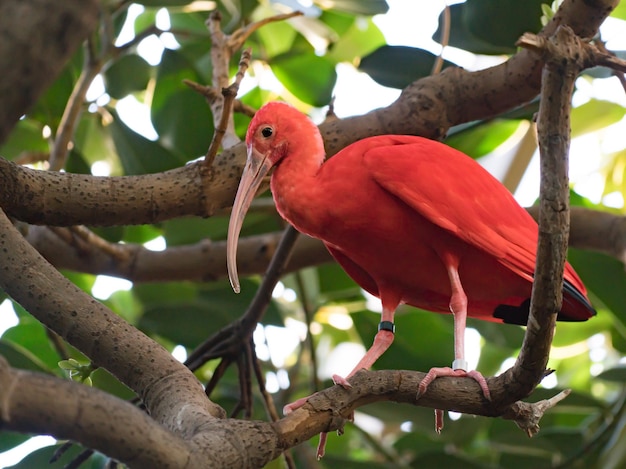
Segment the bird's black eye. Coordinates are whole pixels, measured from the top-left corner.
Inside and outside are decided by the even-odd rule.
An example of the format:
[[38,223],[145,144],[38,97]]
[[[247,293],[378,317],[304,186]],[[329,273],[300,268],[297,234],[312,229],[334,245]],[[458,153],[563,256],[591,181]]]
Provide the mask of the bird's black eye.
[[268,138],[272,136],[273,134],[273,128],[268,126],[261,129],[261,134],[264,138]]

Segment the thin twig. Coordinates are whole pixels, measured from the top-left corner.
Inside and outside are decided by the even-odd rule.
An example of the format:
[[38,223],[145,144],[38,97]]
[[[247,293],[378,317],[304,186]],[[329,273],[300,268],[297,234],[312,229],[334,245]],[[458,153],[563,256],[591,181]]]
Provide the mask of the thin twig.
[[[219,364],[212,374],[211,380],[207,384],[205,388],[205,395],[210,396],[219,381],[223,376],[225,372],[232,362],[232,360],[230,357],[226,357],[221,360]],[[190,366],[189,368],[194,371]]]
[[57,352],[62,360],[68,360],[71,356],[68,349],[66,344],[63,340],[57,333],[50,329],[46,327],[46,334],[51,343],[52,343],[53,347]]
[[234,353],[240,349],[243,340],[247,340],[251,336],[270,303],[273,291],[284,270],[284,266],[288,262],[292,248],[299,234],[295,228],[288,226],[284,232],[283,236],[269,265],[262,282],[244,315],[240,319],[217,332],[192,352],[185,363],[192,371],[197,369],[209,360],[217,357],[216,352],[224,353],[228,352]]
[[92,41],[88,41],[86,49],[86,55],[85,64],[68,100],[61,119],[50,155],[50,170],[55,171],[60,171],[65,165],[70,145],[78,119],[81,113],[87,92],[93,81],[103,67],[104,61],[92,55]]
[[253,33],[263,26],[274,22],[283,21],[295,17],[304,15],[302,11],[295,11],[289,13],[276,15],[250,24],[243,28],[237,30],[228,38],[228,45],[232,53],[233,52],[241,48],[245,42],[250,36]]
[[136,250],[135,246],[131,247],[127,245],[109,242],[82,225],[78,225],[65,228],[49,226],[48,229],[69,245],[73,246],[81,253],[86,254],[93,251],[94,248],[108,255],[116,261],[127,261]]
[[223,100],[220,119],[218,124],[215,129],[212,141],[205,157],[204,161],[205,167],[211,167],[224,137],[227,131],[229,121],[232,117],[233,103],[237,95],[240,84],[245,75],[245,73],[249,66],[251,58],[251,49],[248,48],[243,51],[240,60],[238,70],[236,74],[234,82],[226,88],[222,89]]
[[262,371],[259,360],[256,354],[254,343],[251,338],[251,347],[252,369],[256,378],[258,387],[263,399],[267,414],[274,423],[281,418],[278,413],[272,397],[267,390],[265,384],[265,378]]
[[443,23],[441,41],[441,50],[433,65],[431,75],[438,74],[442,70],[444,62],[443,53],[445,48],[449,42],[451,23],[450,7],[446,3],[443,13]]
[[[612,74],[618,79],[624,90],[626,93],[626,78],[623,70],[621,71],[612,68]],[[606,48],[604,41],[597,38],[594,42],[595,46],[597,47],[599,51],[607,55],[607,56],[611,56],[615,57],[615,55]]]
[[309,299],[306,291],[301,272],[296,272],[295,276],[300,300],[305,317],[305,322],[307,326],[307,334],[305,340],[305,344],[309,352],[312,370],[311,377],[311,385],[313,392],[317,392],[320,388],[320,382],[317,373],[318,368],[316,355],[315,344],[311,330],[311,326],[313,319],[313,313]]

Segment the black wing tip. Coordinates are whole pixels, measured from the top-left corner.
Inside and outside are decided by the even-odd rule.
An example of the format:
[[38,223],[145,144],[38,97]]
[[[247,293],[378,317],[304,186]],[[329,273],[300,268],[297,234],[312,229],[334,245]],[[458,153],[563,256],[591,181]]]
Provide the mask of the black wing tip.
[[[563,318],[558,318],[559,320],[568,321],[584,321],[592,317],[597,315],[597,311],[593,307],[589,301],[577,288],[572,285],[569,281],[565,280],[563,288],[564,298],[564,308],[566,304],[572,305],[572,309],[578,310],[578,314],[574,317],[568,315]],[[562,313],[558,315],[561,316]]]
[[[564,302],[563,307],[557,318],[558,321],[571,322],[580,322],[585,321],[597,314],[597,313],[587,298],[568,281],[565,279],[563,290]],[[506,324],[527,325],[530,307],[530,297],[517,306],[509,305],[498,305],[492,315]]]

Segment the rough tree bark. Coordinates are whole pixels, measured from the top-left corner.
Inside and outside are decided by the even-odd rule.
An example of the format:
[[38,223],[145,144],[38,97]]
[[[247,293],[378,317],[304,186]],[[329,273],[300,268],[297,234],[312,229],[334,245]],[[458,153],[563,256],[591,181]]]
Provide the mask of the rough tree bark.
[[[473,381],[450,378],[435,381],[421,400],[415,402],[415,388],[424,375],[418,372],[361,372],[354,377],[350,392],[336,386],[313,397],[308,404],[275,423],[224,419],[223,411],[207,399],[199,383],[187,368],[172,358],[169,353],[69,282],[35,250],[4,214],[0,215],[0,286],[44,324],[89,356],[96,364],[105,367],[140,396],[151,416],[115,398],[103,398],[98,392],[77,384],[12,369],[0,358],[0,428],[23,431],[38,431],[76,440],[119,459],[133,467],[169,467],[260,467],[286,449],[324,431],[342,426],[344,417],[360,405],[383,399],[483,415],[504,415],[529,426],[520,407],[507,405],[527,395],[529,388],[512,395],[502,380],[489,380],[497,406],[487,404]],[[185,215],[208,216],[230,205],[244,160],[244,147],[237,145],[219,155],[211,172],[198,163],[161,174],[134,177],[102,178],[51,172],[36,172],[0,159],[0,207],[11,217],[32,224],[67,226],[80,224],[103,225],[149,223]],[[321,128],[330,155],[361,137],[385,133],[411,133],[440,139],[450,126],[474,119],[488,117],[530,100],[539,93],[542,58],[524,49],[503,65],[472,73],[453,68],[410,85],[395,104],[362,116],[325,123]],[[55,2],[35,0],[19,4],[46,12],[46,21],[34,24],[42,38],[58,37],[60,24],[72,24],[80,34],[63,36],[66,47],[54,52],[58,66],[26,83],[21,74],[0,74],[0,90],[19,90],[21,95],[29,99],[3,101],[6,114],[0,121],[0,141],[25,111],[87,32],[94,21],[85,11],[95,14],[96,2],[65,9]],[[542,33],[544,37],[553,34],[559,24],[569,25],[581,37],[592,36],[618,0],[567,0]],[[57,395],[72,395],[72,402],[62,402],[67,414],[35,404],[23,387],[37,386]],[[128,433],[94,424],[103,418],[101,400],[106,403],[106,413],[125,414]],[[0,32],[10,16],[0,8]],[[53,25],[49,11],[64,11]],[[25,54],[27,65],[35,63],[33,55]],[[0,60],[6,60],[7,51],[0,46]],[[121,437],[111,441],[111,431]],[[164,452],[153,446],[163,444]],[[81,422],[80,432],[73,424]]]

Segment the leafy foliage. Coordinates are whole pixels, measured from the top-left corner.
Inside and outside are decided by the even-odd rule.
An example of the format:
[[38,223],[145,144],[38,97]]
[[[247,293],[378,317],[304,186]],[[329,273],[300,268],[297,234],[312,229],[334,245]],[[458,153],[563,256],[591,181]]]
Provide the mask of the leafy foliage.
[[[555,369],[557,389],[571,387],[573,394],[544,418],[540,435],[531,441],[509,421],[463,416],[449,423],[440,437],[432,431],[432,410],[380,403],[361,408],[356,420],[361,432],[349,425],[343,438],[329,438],[327,457],[320,464],[326,467],[465,467],[469,468],[590,467],[624,467],[625,389],[626,373],[620,359],[626,351],[626,275],[622,264],[602,254],[573,251],[569,257],[588,287],[600,316],[583,324],[563,324],[558,327],[551,367]],[[109,57],[102,74],[106,94],[90,102],[78,121],[68,171],[91,172],[96,162],[109,164],[111,174],[130,175],[153,173],[179,167],[205,153],[213,133],[213,117],[204,99],[181,83],[184,78],[203,83],[210,81],[209,36],[204,23],[209,11],[182,11],[188,0],[140,0],[144,8],[131,20],[136,34],[154,25],[159,10],[168,13],[177,47],[165,49],[157,65],[150,65],[133,47],[118,57]],[[423,49],[385,44],[384,36],[369,16],[388,12],[385,0],[339,0],[332,2],[314,1],[306,21],[274,23],[256,32],[249,41],[260,64],[250,74],[273,72],[278,84],[270,89],[255,82],[241,101],[254,107],[269,99],[285,99],[305,109],[327,106],[335,90],[338,63],[350,63],[382,85],[400,88],[431,73],[436,56]],[[287,391],[277,384],[271,391],[282,404],[311,392],[311,358],[303,342],[281,360],[268,359],[279,348],[271,333],[289,334],[287,326],[304,318],[303,307],[312,313],[312,337],[322,369],[330,369],[331,352],[346,342],[369,345],[379,319],[362,291],[338,266],[331,263],[286,276],[283,283],[290,295],[275,299],[262,322],[268,344],[256,343],[268,381],[286,370],[292,385]],[[236,297],[224,282],[200,283],[137,284],[129,291],[118,291],[105,301],[108,306],[171,350],[180,345],[188,352],[213,333],[242,315],[255,291],[257,279],[245,280],[242,295]],[[451,6],[450,45],[474,54],[512,54],[520,32],[540,30],[541,0],[471,0]],[[398,334],[393,347],[377,362],[377,368],[429,369],[452,360],[452,317],[403,308],[397,316]],[[55,133],[85,61],[81,50],[2,146],[0,154],[12,160],[49,150],[50,135]],[[15,367],[63,376],[61,358],[45,329],[18,305],[12,305],[20,322],[0,336],[0,353]],[[122,227],[98,232],[106,239],[143,244],[160,236],[169,247],[225,238],[226,217],[215,217],[209,220],[187,219],[140,227]],[[476,122],[455,131],[447,142],[474,157],[497,153],[519,141],[520,119],[529,119],[532,108],[487,122]],[[481,352],[478,367],[485,375],[496,374],[507,360],[515,357],[524,334],[521,327],[470,321],[480,335]],[[572,120],[573,137],[602,131],[624,118],[624,109],[617,104],[592,98],[574,110]],[[275,12],[271,3],[250,0],[219,3],[226,31]],[[157,138],[152,140],[132,129],[132,116],[123,115],[117,105],[129,95],[148,107]],[[624,184],[626,154],[624,148],[602,157],[608,188],[626,195]],[[229,370],[212,397],[227,408],[238,401],[238,376]],[[93,386],[129,399],[130,391],[101,369],[90,375]],[[275,231],[281,227],[274,214],[256,213],[248,221],[245,234]],[[46,467],[55,447],[35,451],[14,468]],[[24,442],[26,436],[2,433],[0,452]],[[70,273],[71,280],[89,292],[96,278],[89,274]],[[110,13],[118,33],[128,14],[124,10]],[[87,363],[86,357],[69,346],[70,363]],[[573,192],[573,203],[604,209]],[[96,455],[85,467],[104,467],[105,458]],[[204,382],[216,364],[211,363],[197,373]],[[237,129],[242,135],[249,119],[237,116]],[[550,397],[557,390],[539,390],[532,398]],[[624,3],[614,13],[615,18],[626,20]],[[369,430],[365,416],[377,422],[381,430]],[[258,402],[253,417],[266,418]],[[66,463],[77,449],[73,449],[61,459]],[[441,41],[441,23],[434,40]],[[301,467],[309,467],[299,455]]]

